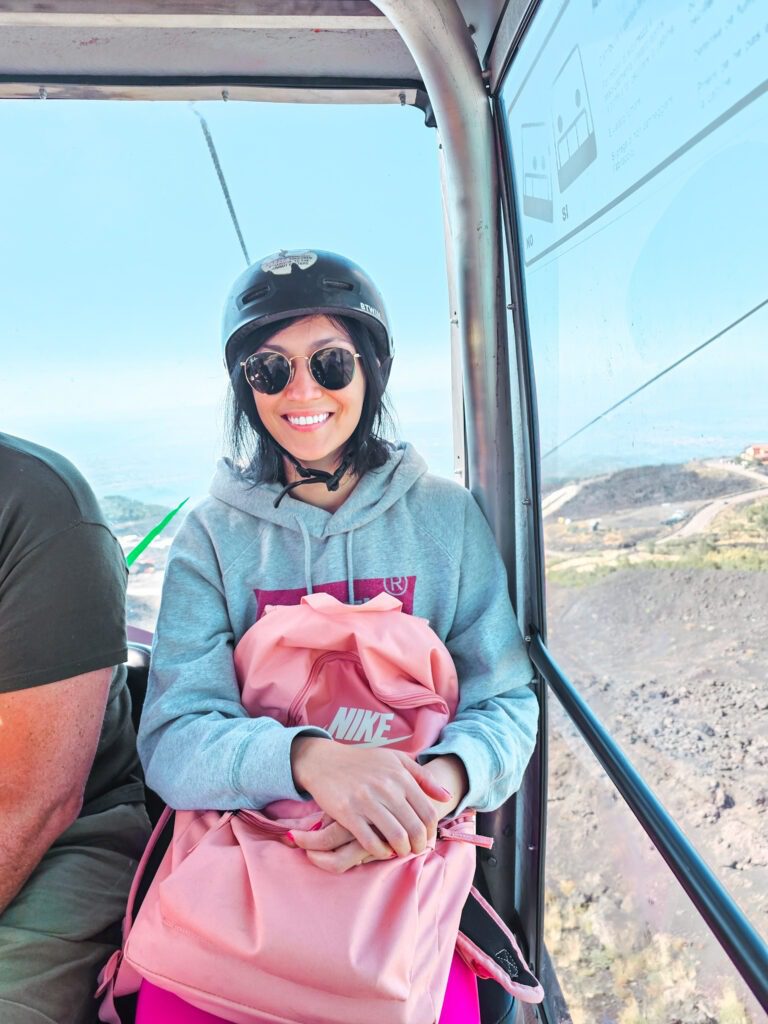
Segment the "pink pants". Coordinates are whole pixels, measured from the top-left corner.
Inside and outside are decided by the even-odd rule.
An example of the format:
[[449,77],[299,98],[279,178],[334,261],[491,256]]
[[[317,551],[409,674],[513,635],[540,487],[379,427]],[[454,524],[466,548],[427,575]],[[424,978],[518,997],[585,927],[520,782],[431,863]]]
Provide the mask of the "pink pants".
[[[135,1024],[227,1024],[222,1018],[196,1008],[170,993],[144,981],[140,990]],[[476,976],[458,955],[454,955],[439,1024],[479,1024],[480,1020]]]

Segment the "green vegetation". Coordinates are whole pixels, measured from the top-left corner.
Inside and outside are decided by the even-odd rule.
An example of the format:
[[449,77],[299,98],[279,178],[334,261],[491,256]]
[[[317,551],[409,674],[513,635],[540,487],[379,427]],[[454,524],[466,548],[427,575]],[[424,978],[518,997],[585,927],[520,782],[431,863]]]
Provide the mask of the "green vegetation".
[[637,548],[639,559],[622,554],[610,562],[597,556],[593,564],[577,568],[565,566],[561,569],[556,564],[547,569],[547,580],[562,587],[577,587],[590,585],[621,570],[651,570],[698,569],[733,570],[756,572],[768,572],[768,546],[759,546],[748,544],[717,543],[707,537],[660,547]]
[[768,502],[756,503],[750,505],[746,510],[746,516],[748,525],[762,532],[768,533]]
[[619,566],[611,563],[597,563],[587,569],[581,570],[566,567],[560,570],[555,566],[547,569],[546,576],[547,581],[566,587],[580,587],[591,585],[597,581],[613,574],[618,570]]
[[589,1024],[606,1019],[621,1024],[700,1024],[751,1024],[752,1017],[727,978],[711,979],[706,993],[698,981],[700,948],[692,938],[649,927],[633,895],[627,892],[621,900],[597,873],[576,881],[563,879],[546,889],[546,942],[574,1024]]

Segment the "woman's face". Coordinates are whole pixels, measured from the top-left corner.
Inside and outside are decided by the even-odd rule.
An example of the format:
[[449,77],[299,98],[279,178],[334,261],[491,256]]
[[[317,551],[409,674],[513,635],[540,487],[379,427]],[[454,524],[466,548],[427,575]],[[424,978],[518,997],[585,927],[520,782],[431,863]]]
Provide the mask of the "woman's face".
[[265,427],[276,441],[303,465],[332,471],[339,462],[345,445],[357,426],[361,415],[366,386],[360,360],[356,360],[356,370],[351,383],[341,390],[324,390],[312,377],[304,356],[310,356],[318,349],[330,346],[347,348],[353,354],[356,348],[348,335],[325,316],[317,315],[297,321],[274,335],[262,345],[260,351],[276,351],[289,358],[297,357],[293,363],[293,378],[284,390],[273,396],[252,391],[257,411]]

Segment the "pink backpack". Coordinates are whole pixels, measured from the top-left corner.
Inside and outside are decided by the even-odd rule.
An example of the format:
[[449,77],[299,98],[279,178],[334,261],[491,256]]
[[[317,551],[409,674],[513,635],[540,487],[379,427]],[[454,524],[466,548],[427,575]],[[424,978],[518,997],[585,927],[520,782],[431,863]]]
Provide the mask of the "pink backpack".
[[[474,876],[474,816],[470,813],[442,827],[435,847],[417,855],[367,863],[339,876],[318,869],[285,837],[288,831],[315,827],[323,814],[314,802],[281,801],[258,812],[177,812],[172,841],[124,945],[124,960],[129,969],[200,1008],[243,1024],[266,1021],[329,1024],[347,1020],[378,1024],[431,1024],[438,1018],[457,935],[460,914]],[[458,683],[450,655],[425,621],[401,613],[401,603],[384,593],[362,606],[347,606],[326,594],[304,597],[299,606],[271,608],[243,637],[234,655],[244,705],[251,715],[268,715],[287,725],[309,723],[326,727],[339,742],[385,743],[413,754],[435,742],[458,705]]]
[[[131,908],[150,849],[137,872],[124,925],[125,950],[114,955],[103,972],[101,1020],[119,1024],[111,996],[135,991],[142,977],[205,1010],[240,1024],[336,1024],[340,1021],[364,1021],[368,1024],[433,1024],[439,1017],[462,911],[472,884],[475,866],[474,846],[493,842],[475,834],[473,812],[441,823],[435,844],[423,854],[366,863],[340,876],[318,869],[286,837],[286,832],[317,827],[323,813],[314,802],[283,800],[261,810],[176,812],[173,837],[134,923]],[[327,729],[338,742],[389,745],[414,755],[434,742],[457,708],[458,684],[450,654],[425,621],[402,613],[400,602],[385,593],[360,606],[347,606],[326,594],[314,594],[295,606],[270,608],[239,642],[234,657],[243,703],[251,715],[268,715],[286,725],[313,724]],[[466,940],[461,952],[482,977],[489,972]],[[512,992],[516,982],[491,962],[491,973]],[[538,1001],[540,989],[528,989],[528,1001]]]

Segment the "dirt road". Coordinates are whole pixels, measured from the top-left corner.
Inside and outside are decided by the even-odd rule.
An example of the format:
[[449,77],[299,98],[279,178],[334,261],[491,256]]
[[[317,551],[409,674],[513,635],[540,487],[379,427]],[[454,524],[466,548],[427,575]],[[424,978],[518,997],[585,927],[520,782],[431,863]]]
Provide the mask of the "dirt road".
[[569,501],[576,497],[581,489],[581,483],[573,483],[560,488],[544,497],[542,501],[542,516],[546,518],[558,511]]
[[768,476],[759,470],[723,459],[709,459],[704,461],[700,464],[706,468],[710,468],[720,472],[734,473],[751,479],[764,486],[768,480]]
[[725,497],[716,499],[697,512],[692,518],[673,533],[657,541],[659,545],[688,538],[703,533],[710,532],[714,519],[727,507],[732,507],[755,499],[768,498],[768,487],[752,489]]

